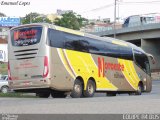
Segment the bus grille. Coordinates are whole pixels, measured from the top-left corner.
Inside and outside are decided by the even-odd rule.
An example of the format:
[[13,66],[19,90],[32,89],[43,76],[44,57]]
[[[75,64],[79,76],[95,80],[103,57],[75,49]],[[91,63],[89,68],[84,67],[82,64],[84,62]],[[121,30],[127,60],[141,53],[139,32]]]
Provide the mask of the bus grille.
[[31,59],[36,57],[38,49],[26,49],[22,50],[14,51],[16,59],[18,60],[25,59]]

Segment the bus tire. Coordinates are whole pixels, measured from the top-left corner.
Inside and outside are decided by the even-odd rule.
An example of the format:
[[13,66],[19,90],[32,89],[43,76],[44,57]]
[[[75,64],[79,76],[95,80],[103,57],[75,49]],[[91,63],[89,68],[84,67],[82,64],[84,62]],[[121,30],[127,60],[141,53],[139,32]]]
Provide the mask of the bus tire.
[[45,92],[41,93],[36,93],[36,97],[37,96],[41,98],[48,98],[50,96],[50,92]]
[[82,82],[78,79],[76,79],[74,83],[73,89],[70,95],[72,98],[80,98],[82,95],[82,88],[83,90]]
[[136,90],[135,95],[141,95],[143,90],[143,84],[141,83],[139,83],[137,91]]
[[106,96],[111,96],[109,97],[113,96],[116,96],[116,93],[114,92],[108,92],[107,91]]
[[93,97],[96,90],[96,86],[94,81],[93,80],[89,80],[87,84],[86,90],[84,91],[83,96],[86,97]]
[[64,93],[66,92],[60,91],[52,91],[51,94],[52,97],[55,98],[66,98],[67,96],[68,95]]

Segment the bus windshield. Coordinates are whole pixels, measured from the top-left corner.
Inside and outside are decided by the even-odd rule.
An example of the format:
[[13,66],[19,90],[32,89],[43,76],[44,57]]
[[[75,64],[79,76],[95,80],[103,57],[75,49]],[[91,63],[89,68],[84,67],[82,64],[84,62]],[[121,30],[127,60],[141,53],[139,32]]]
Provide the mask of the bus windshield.
[[12,45],[15,46],[27,46],[36,44],[40,42],[40,40],[42,32],[42,27],[26,27],[28,28],[13,29],[11,32],[11,37]]
[[135,50],[134,51],[134,55],[135,61],[139,67],[142,67],[140,68],[148,74],[150,74],[149,67],[148,69],[149,65],[149,61],[147,55],[146,55],[143,53],[139,51]]

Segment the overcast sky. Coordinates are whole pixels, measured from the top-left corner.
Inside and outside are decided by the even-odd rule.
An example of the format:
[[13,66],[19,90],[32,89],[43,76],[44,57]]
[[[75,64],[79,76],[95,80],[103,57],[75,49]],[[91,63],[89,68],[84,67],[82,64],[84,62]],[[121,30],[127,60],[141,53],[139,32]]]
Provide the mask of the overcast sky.
[[[19,0],[0,0],[0,12],[4,13],[8,16],[11,16],[22,17],[31,12],[36,12],[44,14],[48,14],[55,13],[57,9],[68,10],[72,10],[77,13],[83,15],[81,16],[85,17],[89,19],[94,18],[112,18],[113,20],[114,14],[114,0]],[[117,16],[124,18],[130,15],[140,14],[153,13],[159,13],[160,11],[160,0],[119,0],[119,2],[117,2]],[[22,5],[4,5],[1,3],[8,2],[16,2],[18,1],[18,3],[27,2],[29,2],[29,5],[24,6]]]

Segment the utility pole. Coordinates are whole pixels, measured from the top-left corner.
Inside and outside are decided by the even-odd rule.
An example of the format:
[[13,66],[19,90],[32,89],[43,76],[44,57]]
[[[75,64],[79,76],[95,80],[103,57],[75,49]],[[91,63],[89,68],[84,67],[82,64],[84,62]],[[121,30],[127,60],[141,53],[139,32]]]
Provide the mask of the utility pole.
[[32,11],[30,14],[30,23],[32,23]]
[[116,6],[117,2],[116,4],[117,0],[115,0],[114,7],[114,38],[116,38]]

